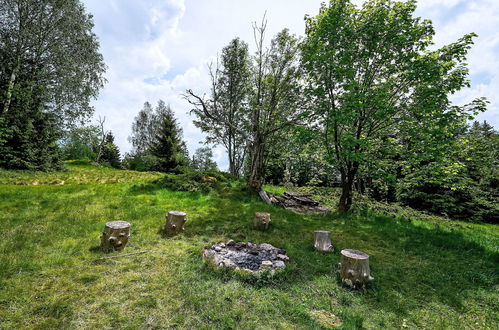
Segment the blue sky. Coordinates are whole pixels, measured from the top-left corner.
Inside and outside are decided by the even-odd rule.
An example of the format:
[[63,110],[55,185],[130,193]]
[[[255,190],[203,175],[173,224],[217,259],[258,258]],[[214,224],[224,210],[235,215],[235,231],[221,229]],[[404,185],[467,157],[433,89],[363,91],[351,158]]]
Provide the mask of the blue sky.
[[[214,60],[220,50],[236,35],[251,44],[253,40],[251,22],[259,20],[267,10],[269,37],[286,27],[298,35],[304,35],[304,14],[316,15],[322,0],[135,0],[83,0],[88,12],[94,16],[95,32],[99,38],[102,52],[108,68],[106,75],[108,82],[97,100],[93,103],[96,110],[95,117],[106,116],[106,127],[112,130],[122,154],[132,148],[126,139],[130,133],[133,119],[146,100],[156,104],[159,99],[171,104],[184,130],[184,137],[192,154],[204,139],[203,135],[193,124],[188,112],[190,108],[181,95],[188,87],[200,93],[209,91],[207,64]],[[416,14],[433,21],[436,32],[434,42],[437,47],[453,42],[466,33],[473,32],[479,34],[468,58],[472,87],[451,96],[455,104],[462,105],[479,96],[486,96],[490,102],[487,112],[479,115],[478,120],[486,120],[499,130],[499,0],[420,0]],[[218,147],[215,151],[216,160],[222,169],[227,168],[227,160],[222,148]]]

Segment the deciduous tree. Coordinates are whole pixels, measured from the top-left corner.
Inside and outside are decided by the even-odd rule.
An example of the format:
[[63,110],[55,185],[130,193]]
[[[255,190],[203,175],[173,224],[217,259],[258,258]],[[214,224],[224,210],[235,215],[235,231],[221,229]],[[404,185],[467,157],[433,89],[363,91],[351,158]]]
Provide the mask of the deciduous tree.
[[[332,0],[329,5],[322,4],[318,16],[306,18],[306,38],[303,48],[303,64],[308,76],[309,88],[315,119],[321,123],[323,141],[328,149],[330,162],[336,166],[341,174],[342,192],[338,207],[341,212],[349,210],[352,203],[352,188],[360,166],[364,163],[373,142],[401,130],[438,135],[442,138],[452,138],[446,124],[469,117],[469,107],[451,107],[448,95],[468,85],[466,62],[466,54],[472,43],[473,33],[464,36],[455,43],[430,51],[434,30],[430,21],[413,17],[417,1],[396,2],[389,0],[368,0],[360,9],[347,0]],[[473,110],[484,108],[484,102],[478,99]]]
[[270,45],[267,49],[264,44],[265,39],[266,21],[264,17],[261,25],[254,24],[254,34],[257,51],[252,60],[252,70],[250,84],[251,88],[247,111],[244,118],[238,126],[228,121],[225,117],[220,115],[220,104],[218,99],[213,97],[208,99],[196,94],[191,90],[187,90],[186,97],[195,109],[211,120],[231,127],[247,141],[249,160],[248,184],[251,189],[259,191],[263,184],[265,172],[265,161],[272,143],[273,136],[282,129],[298,121],[303,110],[302,97],[301,71],[299,64],[299,40],[286,29],[277,34],[271,41]]
[[193,123],[204,132],[208,134],[207,138],[207,142],[216,144],[220,144],[224,146],[227,152],[229,163],[229,173],[236,176],[240,176],[242,171],[247,152],[246,143],[243,135],[235,127],[244,127],[245,116],[247,115],[248,107],[248,98],[250,90],[250,61],[247,44],[238,38],[234,38],[227,46],[222,49],[222,53],[215,67],[209,66],[212,84],[211,93],[212,102],[218,106],[211,111],[216,111],[219,118],[223,118],[223,121],[219,120],[213,120],[213,117],[207,116],[202,109],[196,108],[191,111],[198,117]]

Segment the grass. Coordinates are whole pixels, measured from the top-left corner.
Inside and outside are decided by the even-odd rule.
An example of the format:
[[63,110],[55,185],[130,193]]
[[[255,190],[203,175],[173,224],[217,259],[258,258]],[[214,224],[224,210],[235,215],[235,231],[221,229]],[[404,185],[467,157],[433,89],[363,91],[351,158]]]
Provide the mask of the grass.
[[[322,328],[335,325],[345,329],[366,328],[384,328],[497,329],[499,325],[499,292],[497,288],[499,271],[499,231],[496,225],[466,223],[434,218],[422,219],[383,215],[369,211],[350,214],[300,215],[267,205],[242,190],[232,189],[207,194],[170,191],[143,184],[159,177],[158,173],[139,173],[72,164],[67,172],[43,174],[0,171],[0,329],[34,328],[140,328],[287,329]],[[239,241],[267,242],[286,250],[292,262],[283,273],[271,278],[246,278],[211,268],[201,262],[200,251],[206,245],[228,239]],[[369,253],[373,284],[366,290],[354,291],[340,285],[335,272],[340,249],[353,248]],[[148,250],[145,254],[102,260],[105,255],[98,248],[100,234],[106,221],[116,219],[130,221],[133,234],[123,254]],[[183,210],[189,214],[185,233],[173,238],[164,238],[159,232],[167,210]],[[317,253],[312,248],[313,230],[331,230],[335,249],[334,253]],[[266,211],[272,214],[271,228],[266,232],[253,231],[251,223],[255,211]],[[64,179],[64,185],[51,184]]]

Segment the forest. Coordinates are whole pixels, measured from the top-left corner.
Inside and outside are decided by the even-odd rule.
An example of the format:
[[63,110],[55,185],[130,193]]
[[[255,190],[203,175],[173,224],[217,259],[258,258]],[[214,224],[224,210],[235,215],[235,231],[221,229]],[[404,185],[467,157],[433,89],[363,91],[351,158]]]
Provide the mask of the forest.
[[[249,26],[253,40],[231,39],[218,53],[205,72],[211,86],[206,90],[187,89],[179,96],[189,107],[189,118],[205,138],[199,148],[190,151],[177,113],[167,99],[145,100],[128,129],[130,150],[121,153],[109,124],[118,118],[100,116],[92,106],[106,84],[107,67],[94,26],[93,16],[80,0],[0,0],[0,328],[331,328],[454,328],[493,329],[499,327],[499,313],[496,303],[499,296],[499,132],[489,122],[476,119],[491,103],[480,94],[467,104],[453,104],[452,95],[471,86],[467,57],[478,35],[471,31],[453,42],[437,48],[433,41],[437,31],[430,20],[416,17],[417,1],[367,0],[360,6],[349,0],[331,0],[316,9],[317,15],[306,15],[303,35],[295,35],[287,28],[270,37],[267,13]],[[222,250],[278,247],[268,265],[285,269],[248,275],[237,261],[223,268],[200,262]],[[357,271],[346,269],[347,250],[371,256],[371,267],[355,285],[344,279]],[[218,167],[213,148],[223,148],[228,168]],[[114,238],[113,221],[126,224],[127,231]],[[328,233],[326,248],[318,248],[317,231]],[[306,205],[298,213],[295,203]]]

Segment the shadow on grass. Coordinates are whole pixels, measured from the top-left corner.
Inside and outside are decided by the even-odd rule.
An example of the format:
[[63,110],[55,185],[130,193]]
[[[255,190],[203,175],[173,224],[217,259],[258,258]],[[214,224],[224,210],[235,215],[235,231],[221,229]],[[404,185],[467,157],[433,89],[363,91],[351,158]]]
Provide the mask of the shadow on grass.
[[[223,239],[261,243],[265,242],[286,250],[291,261],[284,273],[267,281],[244,281],[257,286],[268,285],[285,291],[294,288],[304,288],[314,283],[317,279],[326,277],[330,279],[332,285],[324,293],[332,297],[350,292],[363,304],[402,316],[426,304],[436,301],[459,311],[465,311],[464,301],[478,289],[492,290],[499,268],[499,253],[493,249],[494,243],[478,244],[470,233],[448,230],[433,224],[426,224],[383,216],[341,215],[333,213],[322,215],[301,215],[263,203],[256,197],[241,191],[215,200],[213,206],[190,223],[185,235],[206,238],[216,241]],[[340,258],[339,250],[347,248],[359,249],[371,255],[371,270],[375,280],[372,286],[362,291],[353,291],[339,286],[335,270]],[[313,249],[313,230],[331,230],[335,252],[321,254]],[[253,229],[252,222],[255,212],[271,212],[272,223],[268,231],[262,232]],[[210,271],[211,275],[225,281],[231,276],[230,272]]]

